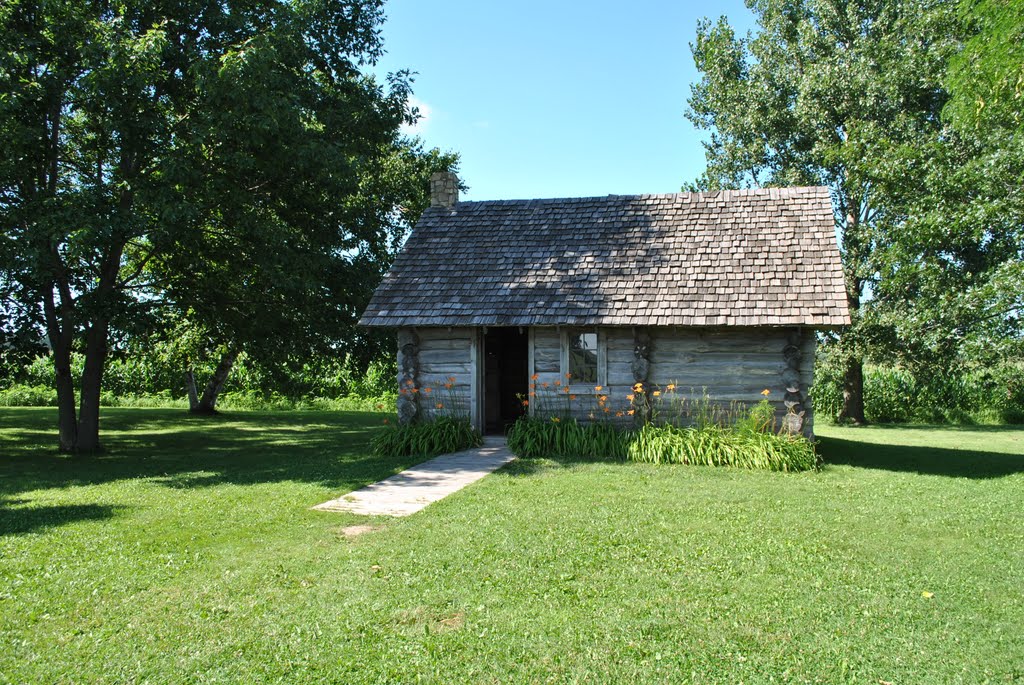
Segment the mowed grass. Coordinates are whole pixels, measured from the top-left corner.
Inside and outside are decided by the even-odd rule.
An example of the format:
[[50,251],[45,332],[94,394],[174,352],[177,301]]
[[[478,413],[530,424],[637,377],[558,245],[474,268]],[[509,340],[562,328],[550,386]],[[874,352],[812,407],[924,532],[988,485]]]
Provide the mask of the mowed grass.
[[[406,463],[373,459],[366,446],[382,415],[351,413],[237,413],[209,420],[188,418],[179,410],[105,410],[106,455],[77,461],[53,453],[53,410],[3,409],[0,420],[0,683],[196,683],[625,682],[1018,683],[1024,674],[1024,429],[821,428],[821,450],[828,463],[820,473],[784,474],[716,468],[524,460],[407,519],[378,519],[311,511],[309,507],[401,469]],[[349,540],[341,528],[367,521],[382,528]]]

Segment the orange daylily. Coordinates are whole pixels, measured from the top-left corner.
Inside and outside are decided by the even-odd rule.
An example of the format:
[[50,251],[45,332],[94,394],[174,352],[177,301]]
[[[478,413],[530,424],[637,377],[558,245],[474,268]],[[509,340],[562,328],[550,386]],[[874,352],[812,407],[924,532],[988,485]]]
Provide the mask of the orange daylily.
[[666,386],[666,390],[669,391],[674,391],[676,387],[676,385],[674,384],[670,384]]
[[766,388],[760,394],[767,397],[767,396],[771,394],[771,392],[770,390]]
[[435,405],[437,410],[443,409],[444,404],[439,402]]
[[635,410],[631,409],[626,412],[630,415],[634,415],[635,414]]
[[634,401],[636,395],[630,394],[626,396],[626,399],[631,402]]
[[522,401],[522,406],[526,407],[529,406],[529,401],[525,399],[523,400]]
[[656,390],[652,392],[652,395],[656,397],[661,395],[661,392]]
[[535,373],[529,378],[534,381],[538,380],[539,376],[539,375]]

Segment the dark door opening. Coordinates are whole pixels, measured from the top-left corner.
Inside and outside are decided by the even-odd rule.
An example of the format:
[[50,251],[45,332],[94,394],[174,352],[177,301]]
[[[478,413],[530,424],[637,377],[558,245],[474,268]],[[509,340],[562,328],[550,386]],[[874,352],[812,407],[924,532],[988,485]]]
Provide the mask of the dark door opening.
[[489,328],[484,338],[484,427],[487,434],[503,434],[526,410],[522,403],[528,394],[528,336],[525,330],[517,328]]

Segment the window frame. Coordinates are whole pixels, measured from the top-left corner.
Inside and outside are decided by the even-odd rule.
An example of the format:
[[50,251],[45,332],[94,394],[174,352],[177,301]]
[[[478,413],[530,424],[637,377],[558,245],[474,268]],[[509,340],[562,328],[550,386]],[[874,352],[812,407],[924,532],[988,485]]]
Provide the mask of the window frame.
[[[607,358],[606,337],[601,327],[591,326],[574,326],[560,329],[560,371],[563,378],[569,373],[569,336],[576,333],[596,333],[597,347],[597,381],[589,387],[581,386],[577,389],[579,393],[595,393],[593,386],[607,386]],[[577,386],[579,382],[574,378],[569,378],[570,385]]]

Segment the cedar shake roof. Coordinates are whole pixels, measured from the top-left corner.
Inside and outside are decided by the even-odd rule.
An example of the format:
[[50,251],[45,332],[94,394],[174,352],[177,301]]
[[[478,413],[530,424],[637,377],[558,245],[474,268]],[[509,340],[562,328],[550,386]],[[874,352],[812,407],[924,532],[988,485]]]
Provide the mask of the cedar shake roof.
[[850,320],[829,192],[824,186],[692,193],[535,200],[466,202],[427,209],[364,312],[361,326],[502,326],[553,325],[798,326],[826,328],[848,325]]

